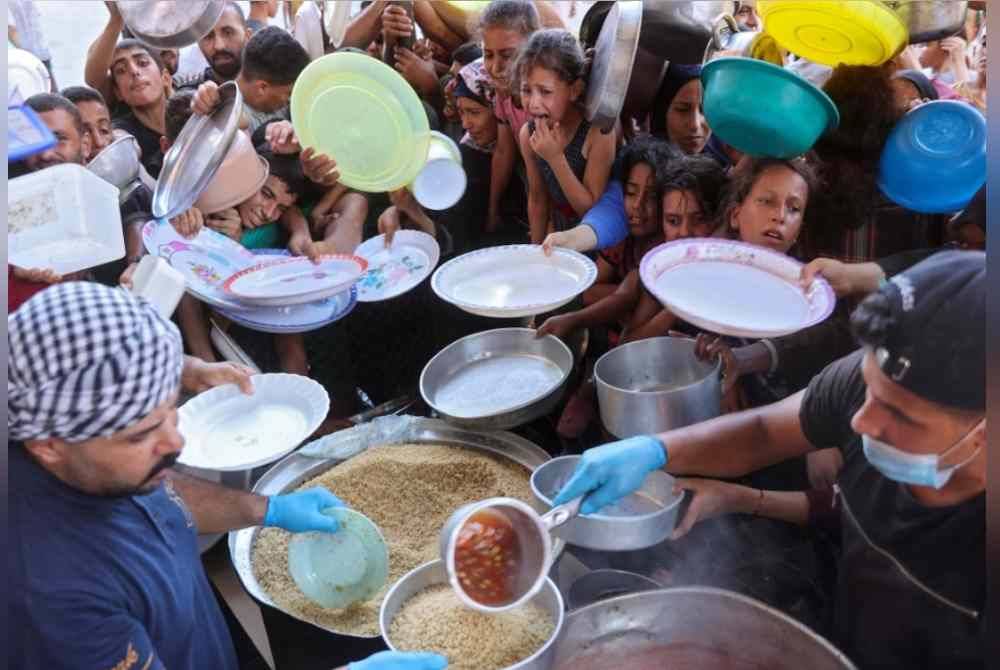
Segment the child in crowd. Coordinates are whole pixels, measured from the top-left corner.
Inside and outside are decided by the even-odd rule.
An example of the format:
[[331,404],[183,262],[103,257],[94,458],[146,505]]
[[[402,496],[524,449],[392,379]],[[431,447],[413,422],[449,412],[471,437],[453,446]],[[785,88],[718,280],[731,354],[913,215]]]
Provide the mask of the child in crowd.
[[531,0],[494,0],[481,12],[479,20],[479,32],[482,39],[483,59],[493,87],[493,104],[495,116],[500,121],[496,147],[492,160],[487,232],[492,232],[500,226],[500,203],[509,183],[520,153],[518,143],[521,129],[529,120],[529,114],[522,106],[513,88],[511,66],[522,44],[540,28],[539,13]]
[[528,177],[528,202],[531,243],[541,243],[551,229],[566,230],[579,221],[601,196],[607,184],[616,147],[616,134],[603,132],[585,120],[581,106],[586,85],[585,59],[577,39],[568,31],[552,29],[536,32],[521,48],[514,66],[514,73],[520,89],[522,104],[533,117],[520,131],[519,142]]

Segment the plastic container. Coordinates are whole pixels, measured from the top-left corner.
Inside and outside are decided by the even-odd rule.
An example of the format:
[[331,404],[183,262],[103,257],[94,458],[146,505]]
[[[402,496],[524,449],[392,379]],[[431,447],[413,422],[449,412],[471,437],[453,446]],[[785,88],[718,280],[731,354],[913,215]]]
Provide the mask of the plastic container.
[[291,95],[291,116],[296,133],[302,146],[328,155],[336,161],[341,183],[350,188],[370,192],[394,191],[412,182],[426,163],[430,139],[430,130],[426,112],[417,94],[401,75],[392,68],[367,55],[339,51],[311,62],[297,79]]
[[965,208],[985,182],[987,174],[987,126],[985,117],[976,109],[965,102],[951,100],[926,103],[907,113],[894,127],[885,144],[880,161],[877,182],[884,195],[897,204],[916,212],[938,214],[957,212]]
[[54,135],[31,108],[21,105],[19,106],[9,106],[7,111],[8,163],[16,162],[35,154],[41,153],[54,146],[56,142]]
[[388,577],[388,550],[384,538],[376,525],[367,517],[352,509],[339,507],[323,510],[324,514],[334,517],[341,524],[336,533],[312,532],[295,534],[289,544],[288,555],[289,570],[296,584],[305,596],[322,607],[338,609],[372,597],[384,586]]
[[764,28],[784,49],[813,62],[833,67],[839,64],[856,65],[880,65],[891,59],[908,43],[908,31],[901,19],[883,3],[873,0],[759,0],[756,8],[764,22]]
[[839,113],[833,101],[822,91],[805,79],[776,65],[755,59],[724,57],[710,61],[703,66],[701,79],[704,87],[704,112],[711,130],[728,144],[749,155],[791,158],[807,152],[825,131],[838,127]]
[[185,291],[185,278],[181,273],[171,267],[164,259],[150,255],[145,255],[140,261],[133,276],[132,285],[132,292],[136,295],[150,301],[161,315],[167,318],[171,317]]
[[249,137],[243,131],[236,131],[234,138],[221,164],[193,205],[206,215],[213,214],[238,205],[251,198],[262,188],[269,174],[269,166],[266,160],[257,154]]
[[125,257],[125,245],[120,213],[119,190],[79,164],[61,164],[8,181],[8,259],[11,264],[25,268],[48,268],[59,274],[66,274],[101,265]]
[[461,153],[458,146],[452,139],[437,131],[431,131],[431,137],[427,160],[423,168],[409,187],[415,198],[422,206],[432,210],[445,210],[457,204],[465,192],[467,184],[467,177],[462,165]]

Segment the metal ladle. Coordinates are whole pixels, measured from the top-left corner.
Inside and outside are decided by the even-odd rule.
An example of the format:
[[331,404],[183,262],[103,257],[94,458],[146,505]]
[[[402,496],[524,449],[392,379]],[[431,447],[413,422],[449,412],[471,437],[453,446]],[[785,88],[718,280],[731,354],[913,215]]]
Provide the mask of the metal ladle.
[[[462,506],[453,513],[443,527],[440,535],[439,546],[449,582],[460,600],[468,607],[488,613],[495,613],[515,608],[523,604],[539,592],[543,585],[553,557],[551,532],[578,515],[583,496],[556,507],[541,516],[532,507],[517,499],[500,497],[488,499]],[[456,567],[456,552],[458,539],[462,529],[472,516],[486,510],[505,519],[510,525],[517,539],[520,552],[514,575],[509,584],[509,597],[500,604],[488,605],[478,601],[467,593],[459,580]]]

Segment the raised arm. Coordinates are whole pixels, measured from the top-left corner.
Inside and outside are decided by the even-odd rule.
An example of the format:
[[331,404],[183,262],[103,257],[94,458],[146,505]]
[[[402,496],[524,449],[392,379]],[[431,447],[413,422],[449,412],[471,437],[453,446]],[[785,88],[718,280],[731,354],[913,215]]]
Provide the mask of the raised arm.
[[100,92],[108,103],[109,108],[114,106],[115,97],[110,72],[115,46],[119,40],[125,23],[114,2],[105,2],[109,12],[108,22],[102,32],[90,46],[88,50],[85,64],[84,79],[87,84]]

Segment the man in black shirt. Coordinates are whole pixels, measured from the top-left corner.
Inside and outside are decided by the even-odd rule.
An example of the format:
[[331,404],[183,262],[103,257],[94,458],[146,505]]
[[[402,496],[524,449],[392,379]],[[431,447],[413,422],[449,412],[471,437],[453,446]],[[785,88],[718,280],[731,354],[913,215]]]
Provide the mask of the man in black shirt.
[[160,137],[165,133],[164,121],[166,102],[171,92],[171,77],[156,51],[133,39],[123,39],[116,45],[112,58],[111,72],[113,88],[117,98],[127,105],[129,111],[125,114],[114,118],[112,124],[115,129],[121,129],[135,137],[142,152],[142,164],[154,179],[158,177],[162,166],[163,154],[160,148]]
[[[839,562],[834,640],[861,668],[919,668],[980,669],[984,667],[985,541],[985,254],[977,251],[942,251],[889,280],[865,300],[852,315],[852,328],[863,349],[828,366],[802,391],[778,403],[653,436],[640,436],[588,450],[554,505],[586,494],[581,511],[589,514],[639,488],[647,473],[661,467],[674,474],[734,478],[823,447],[839,447],[845,461],[837,481],[843,548]],[[809,505],[807,496],[769,500],[762,493],[747,512],[772,516],[775,505]],[[696,496],[690,508],[712,506]]]

